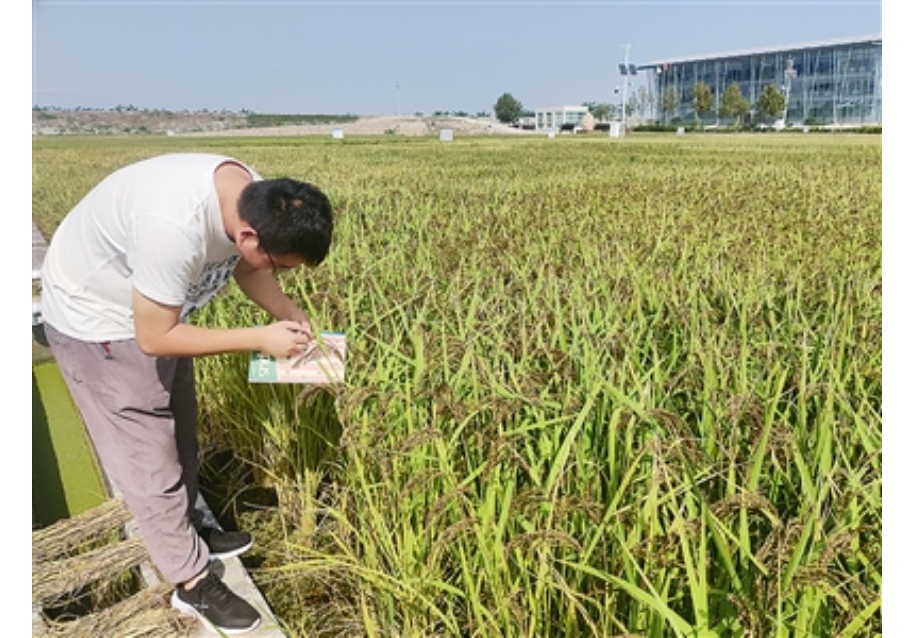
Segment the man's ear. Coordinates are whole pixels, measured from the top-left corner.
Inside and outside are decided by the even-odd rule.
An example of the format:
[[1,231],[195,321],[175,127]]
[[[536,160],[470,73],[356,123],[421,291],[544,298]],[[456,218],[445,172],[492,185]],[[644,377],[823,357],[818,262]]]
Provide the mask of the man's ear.
[[245,226],[236,233],[236,237],[238,244],[243,243],[247,240],[253,238],[259,244],[259,238],[256,230],[255,230],[250,226]]

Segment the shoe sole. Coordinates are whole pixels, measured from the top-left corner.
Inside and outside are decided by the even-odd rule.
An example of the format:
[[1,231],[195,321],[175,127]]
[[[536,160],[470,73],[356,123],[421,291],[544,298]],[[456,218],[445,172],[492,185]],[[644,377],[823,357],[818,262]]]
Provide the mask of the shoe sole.
[[183,614],[194,617],[202,623],[206,629],[212,633],[219,635],[241,635],[255,630],[261,624],[261,618],[256,619],[249,627],[243,628],[232,628],[218,627],[197,611],[197,609],[181,600],[178,596],[177,591],[173,591],[171,598],[171,606]]
[[211,560],[226,560],[240,555],[249,550],[254,544],[253,538],[249,543],[245,545],[232,550],[220,553],[215,553],[211,549],[209,555]]

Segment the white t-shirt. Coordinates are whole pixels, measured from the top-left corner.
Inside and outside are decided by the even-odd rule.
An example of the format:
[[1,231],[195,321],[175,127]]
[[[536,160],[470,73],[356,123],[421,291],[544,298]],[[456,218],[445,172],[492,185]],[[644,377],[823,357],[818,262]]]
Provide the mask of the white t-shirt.
[[256,181],[262,178],[242,163],[222,155],[189,153],[165,155],[137,162],[114,172],[92,189],[61,222],[51,239],[42,268],[42,314],[45,321],[64,334],[87,342],[135,338],[131,293],[134,287],[146,297],[165,305],[182,306],[182,318],[211,300],[230,279],[240,255],[224,228],[214,182],[215,168],[228,161],[243,165]]

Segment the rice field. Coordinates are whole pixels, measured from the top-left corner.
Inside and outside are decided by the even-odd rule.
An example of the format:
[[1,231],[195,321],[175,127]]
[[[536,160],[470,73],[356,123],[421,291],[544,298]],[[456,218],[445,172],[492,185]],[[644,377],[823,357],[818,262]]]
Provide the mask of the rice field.
[[[309,309],[317,328],[347,334],[346,385],[332,390],[247,383],[247,356],[227,355],[200,360],[197,369],[208,472],[227,492],[223,513],[254,531],[259,540],[251,571],[290,636],[451,637],[660,636],[870,636],[882,633],[882,319],[881,136],[775,135],[640,136],[506,139],[350,138],[37,139],[33,141],[33,217],[47,235],[77,198],[112,169],[135,159],[169,151],[221,151],[247,162],[267,177],[288,176],[315,182],[329,194],[337,212],[337,231],[329,260],[313,271],[283,274],[283,286]],[[263,323],[267,317],[233,289],[193,319],[203,326]]]

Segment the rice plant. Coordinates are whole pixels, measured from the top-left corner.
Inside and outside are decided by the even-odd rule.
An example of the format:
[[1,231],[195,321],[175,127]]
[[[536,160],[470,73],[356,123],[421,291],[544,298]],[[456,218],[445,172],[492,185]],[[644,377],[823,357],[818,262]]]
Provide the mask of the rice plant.
[[[207,449],[231,449],[277,497],[276,507],[240,513],[247,523],[272,530],[255,576],[290,634],[306,636],[866,636],[881,633],[881,140],[873,136],[578,137],[548,140],[484,138],[443,143],[428,139],[217,139],[193,142],[247,160],[266,176],[288,175],[318,183],[331,195],[339,217],[330,259],[312,272],[284,274],[283,285],[310,310],[315,326],[347,333],[346,386],[335,390],[247,384],[245,356],[220,356],[198,362],[197,371]],[[268,320],[233,290],[194,319],[204,325],[234,325]],[[51,189],[54,164],[73,150],[35,140],[35,208]],[[187,150],[190,141],[168,140],[173,150]]]

